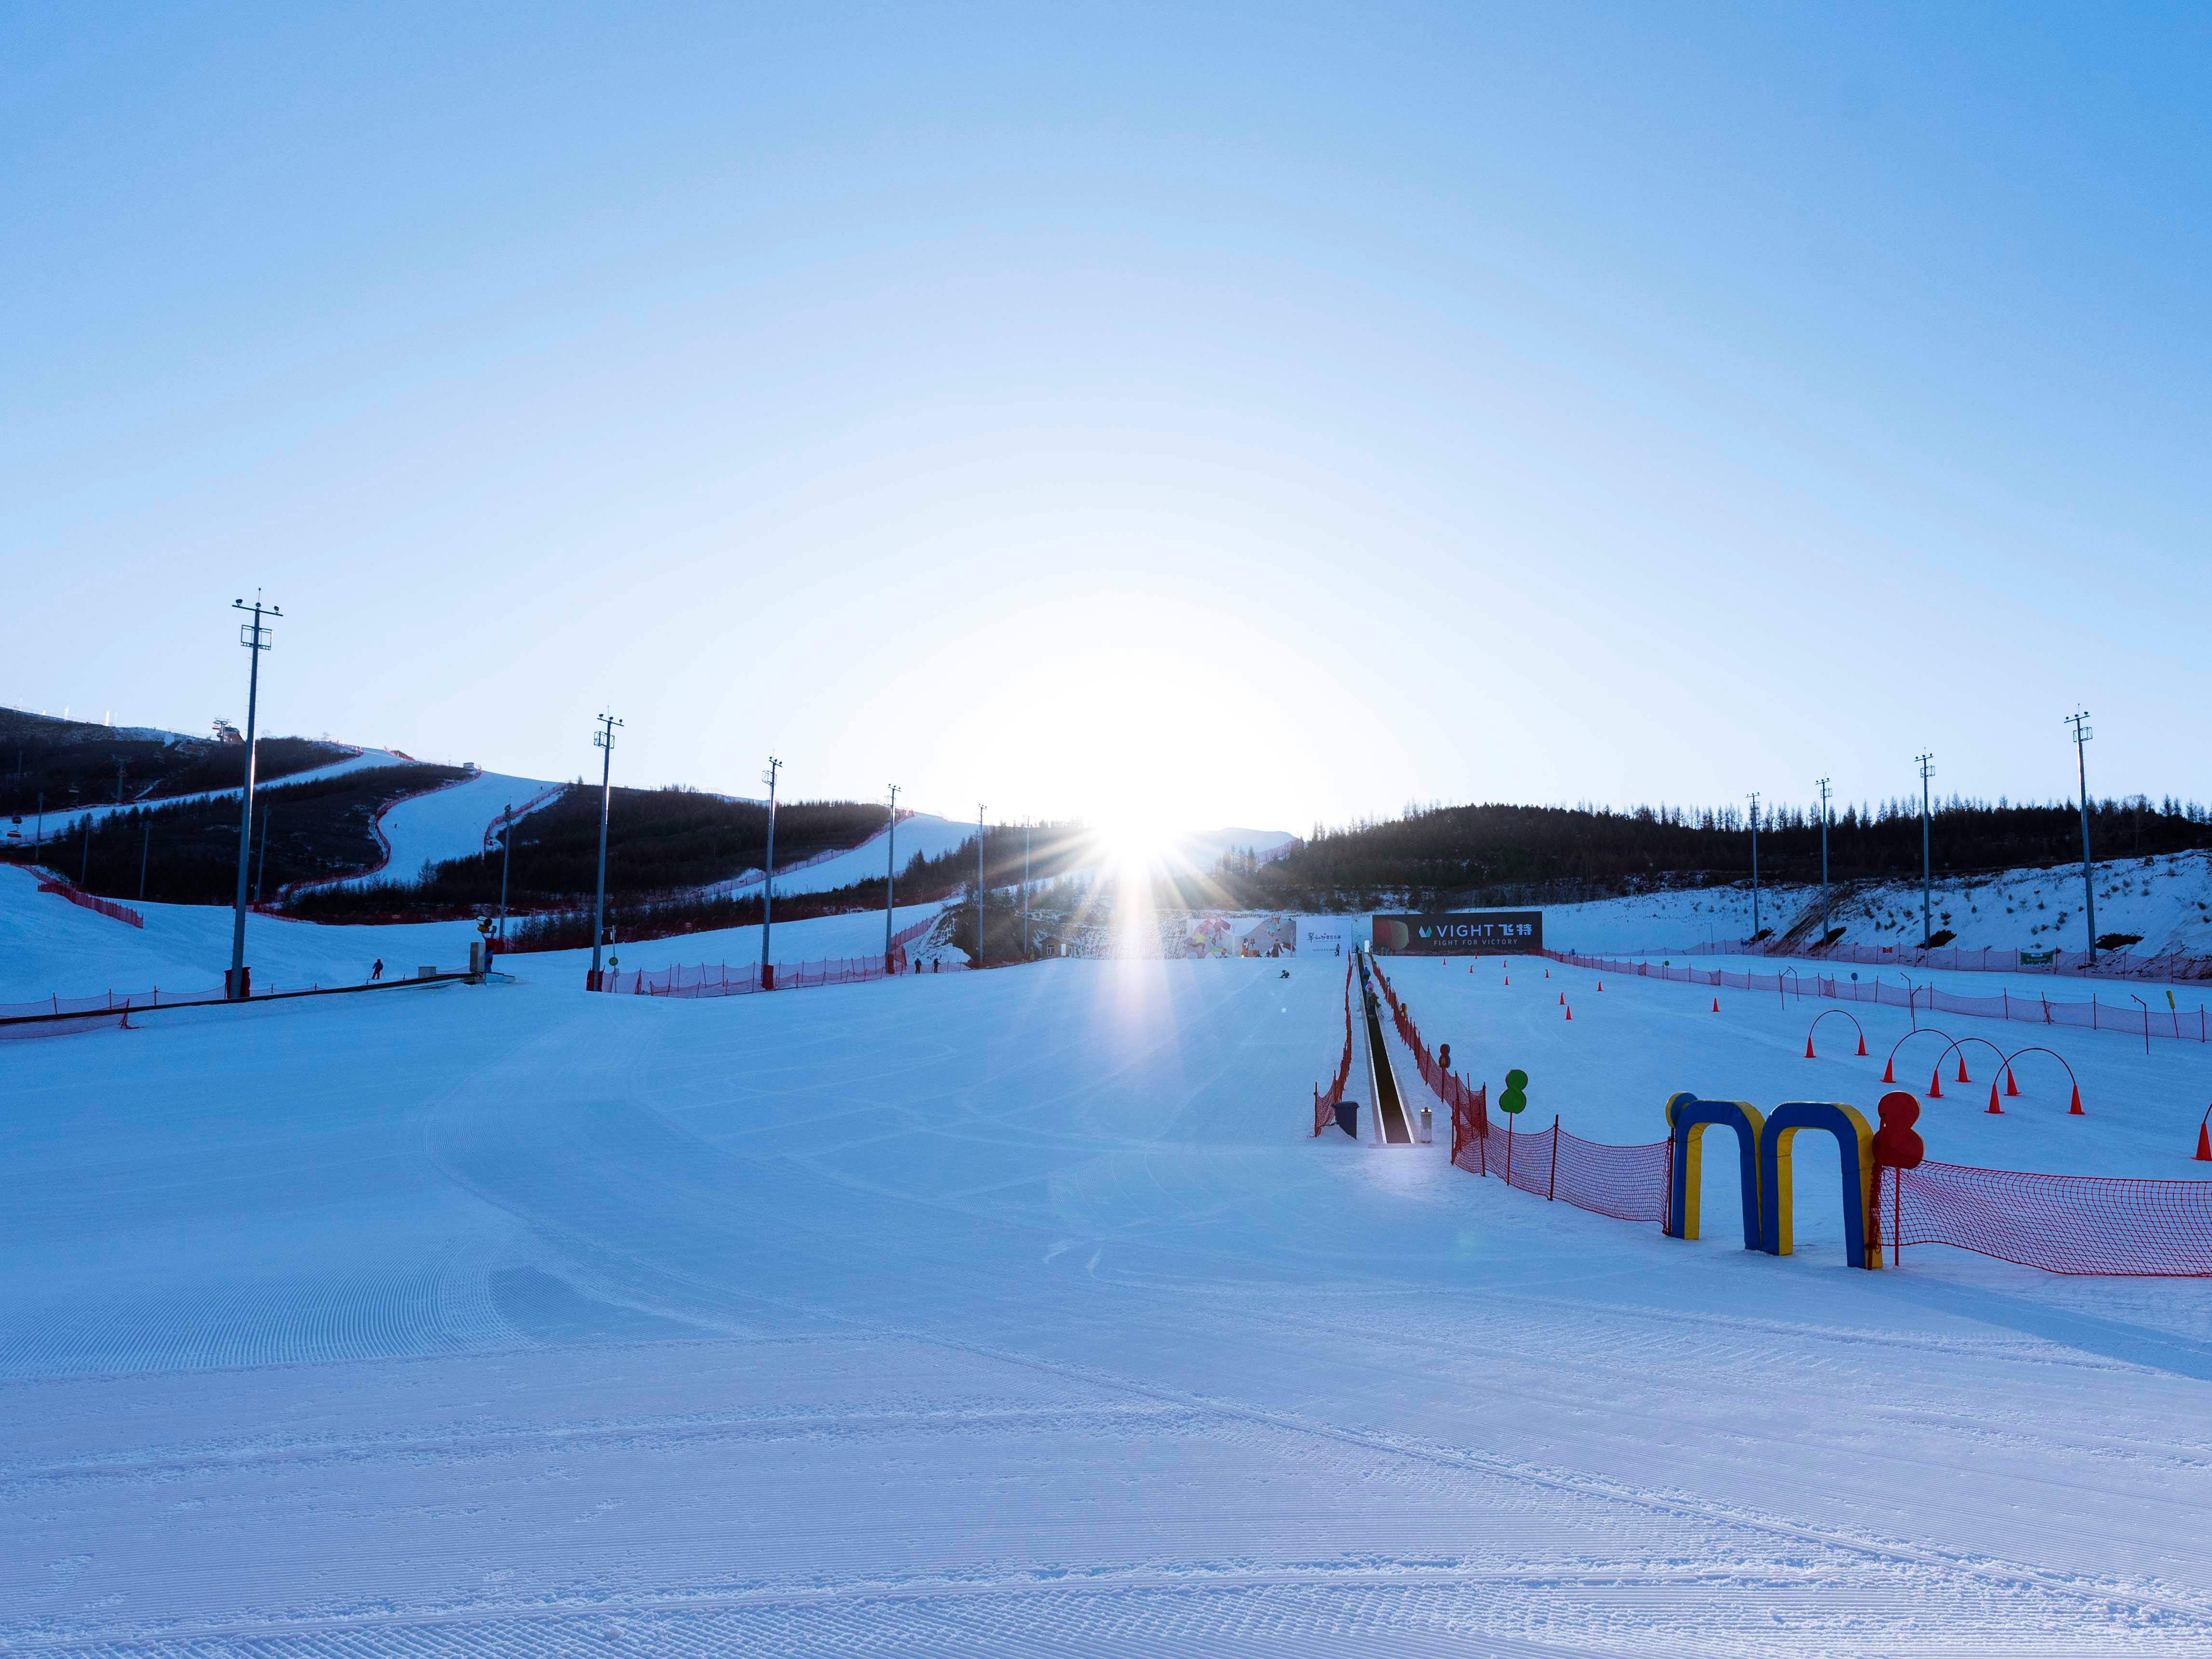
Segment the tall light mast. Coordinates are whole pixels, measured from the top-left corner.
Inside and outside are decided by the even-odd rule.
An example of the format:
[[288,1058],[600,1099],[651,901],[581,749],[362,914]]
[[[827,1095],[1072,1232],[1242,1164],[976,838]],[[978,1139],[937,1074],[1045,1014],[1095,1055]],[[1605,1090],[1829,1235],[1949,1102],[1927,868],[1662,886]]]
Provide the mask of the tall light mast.
[[251,653],[248,719],[245,737],[245,767],[234,910],[232,962],[225,981],[226,997],[243,1001],[250,994],[250,973],[244,960],[256,766],[258,658],[273,646],[270,630],[263,623],[264,617],[282,617],[279,607],[264,605],[258,591],[256,599],[250,605],[241,599],[234,601],[234,609],[251,613],[252,621],[240,625],[240,644]]

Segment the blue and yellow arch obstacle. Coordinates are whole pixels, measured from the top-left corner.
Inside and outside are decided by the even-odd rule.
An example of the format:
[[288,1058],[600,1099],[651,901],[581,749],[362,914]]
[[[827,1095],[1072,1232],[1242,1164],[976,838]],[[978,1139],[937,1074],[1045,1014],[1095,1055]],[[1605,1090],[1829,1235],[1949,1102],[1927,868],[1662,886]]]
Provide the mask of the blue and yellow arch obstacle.
[[1759,1110],[1747,1103],[1705,1100],[1684,1091],[1670,1097],[1665,1109],[1673,1145],[1669,1174],[1670,1188],[1666,1232],[1675,1238],[1695,1239],[1699,1236],[1699,1201],[1701,1194],[1701,1140],[1705,1129],[1717,1124],[1732,1128],[1737,1138],[1741,1172],[1745,1248],[1765,1249],[1760,1222],[1761,1188],[1758,1177],[1758,1152],[1765,1121]]
[[1790,1102],[1775,1108],[1757,1130],[1758,1208],[1762,1227],[1761,1249],[1775,1255],[1794,1253],[1791,1142],[1802,1129],[1833,1133],[1838,1144],[1847,1264],[1873,1269],[1881,1267],[1879,1243],[1869,1243],[1868,1221],[1873,1202],[1875,1172],[1872,1132],[1861,1113],[1842,1103]]

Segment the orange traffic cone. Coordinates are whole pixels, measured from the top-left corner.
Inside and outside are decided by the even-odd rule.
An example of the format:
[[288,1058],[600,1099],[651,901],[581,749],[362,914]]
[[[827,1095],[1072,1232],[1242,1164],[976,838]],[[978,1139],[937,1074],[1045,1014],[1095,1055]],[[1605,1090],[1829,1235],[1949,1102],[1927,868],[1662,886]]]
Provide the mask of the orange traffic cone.
[[1805,1054],[1805,1058],[1813,1059],[1816,1058],[1812,1038],[1808,1032]]
[[1863,1031],[1858,1036],[1856,1053],[1858,1057],[1866,1057],[1868,1054]]
[[1565,1008],[1565,1020],[1571,1022],[1572,1018],[1571,1006]]
[[1719,1012],[1717,997],[1712,1002],[1711,1012],[1716,1013]]
[[1990,1088],[1989,1103],[1986,1111],[1988,1115],[2002,1115],[2002,1110],[1999,1102],[1998,1086],[1993,1079]]
[[1893,1075],[1893,1050],[1891,1057],[1886,1060],[1885,1072],[1881,1081],[1885,1084],[1893,1084],[1895,1080]]
[[1932,1098],[1942,1098],[1940,1066],[1931,1075],[1931,1082],[1927,1094]]
[[2071,1091],[2069,1115],[2084,1115],[2079,1097],[2078,1084]]
[[1563,990],[1559,994],[1559,1002],[1561,1006],[1565,1006],[1565,1000]]
[[2208,1128],[2208,1124],[2212,1124],[2212,1117],[2200,1123],[2199,1139],[2194,1158],[2196,1161],[2212,1162],[2212,1128]]
[[1544,970],[1544,977],[1547,979],[1550,977],[1548,969]]
[[2009,1097],[2018,1097],[2019,1091],[2011,1069],[2008,1064],[2005,1073],[2006,1094]]
[[1602,981],[1601,981],[1596,983],[1596,989],[1599,993],[1602,993]]
[[1504,984],[1510,988],[1510,975],[1506,975],[1504,980]]
[[1970,1081],[1964,1061],[1962,1048],[1959,1055],[1959,1062],[1957,1081],[1963,1083]]

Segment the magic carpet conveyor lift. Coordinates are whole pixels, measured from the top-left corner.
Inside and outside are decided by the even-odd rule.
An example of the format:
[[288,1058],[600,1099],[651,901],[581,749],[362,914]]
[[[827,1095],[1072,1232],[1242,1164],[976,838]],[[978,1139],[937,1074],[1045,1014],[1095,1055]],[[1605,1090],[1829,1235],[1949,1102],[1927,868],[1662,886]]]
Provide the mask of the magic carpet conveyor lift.
[[1416,1144],[1399,1091],[1384,1040],[1379,1012],[1379,999],[1371,980],[1366,951],[1359,949],[1355,954],[1360,982],[1360,1001],[1367,1036],[1366,1047],[1375,1121],[1381,1145],[1411,1146]]

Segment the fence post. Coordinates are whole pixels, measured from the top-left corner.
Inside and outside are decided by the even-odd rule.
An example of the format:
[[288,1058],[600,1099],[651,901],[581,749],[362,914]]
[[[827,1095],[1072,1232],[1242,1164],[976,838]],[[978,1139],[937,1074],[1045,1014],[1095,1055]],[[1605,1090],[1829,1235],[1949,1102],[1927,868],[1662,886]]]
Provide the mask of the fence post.
[[1560,1120],[1559,1115],[1555,1114],[1549,1176],[1547,1179],[1547,1202],[1555,1199],[1556,1178]]

